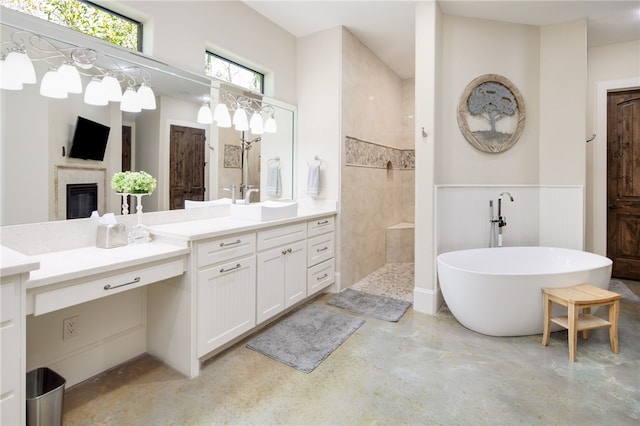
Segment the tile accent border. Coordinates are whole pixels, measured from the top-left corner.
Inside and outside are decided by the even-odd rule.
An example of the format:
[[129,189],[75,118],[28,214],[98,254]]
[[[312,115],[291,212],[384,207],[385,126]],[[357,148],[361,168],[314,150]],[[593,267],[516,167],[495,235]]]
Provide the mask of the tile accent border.
[[366,167],[388,169],[415,169],[415,149],[399,149],[386,146],[361,140],[347,136],[345,140],[346,166]]

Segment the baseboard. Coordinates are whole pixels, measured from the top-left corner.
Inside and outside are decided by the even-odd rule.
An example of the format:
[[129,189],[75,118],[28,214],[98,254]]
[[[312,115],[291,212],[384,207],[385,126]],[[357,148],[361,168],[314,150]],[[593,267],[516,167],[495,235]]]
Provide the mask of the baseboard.
[[443,303],[442,293],[438,290],[435,291],[416,287],[414,290],[414,296],[413,309],[419,312],[426,313],[426,314],[435,315]]

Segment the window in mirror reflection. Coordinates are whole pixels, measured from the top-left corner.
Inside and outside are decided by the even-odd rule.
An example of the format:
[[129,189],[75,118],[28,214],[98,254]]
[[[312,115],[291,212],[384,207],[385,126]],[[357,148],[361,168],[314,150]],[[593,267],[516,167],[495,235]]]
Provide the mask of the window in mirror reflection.
[[101,39],[120,46],[134,50],[141,51],[142,45],[142,24],[132,19],[87,1],[73,0],[0,0],[0,5],[45,20],[52,22]]
[[240,86],[254,92],[264,93],[264,74],[254,70],[246,66],[230,60],[214,53],[207,51],[205,55],[205,71],[206,75]]

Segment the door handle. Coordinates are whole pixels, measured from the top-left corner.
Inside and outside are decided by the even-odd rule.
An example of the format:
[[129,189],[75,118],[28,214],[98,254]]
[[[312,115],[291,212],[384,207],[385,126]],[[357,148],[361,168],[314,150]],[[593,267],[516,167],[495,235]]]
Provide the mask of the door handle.
[[620,206],[613,204],[608,204],[608,209],[614,210],[615,209],[619,209],[620,207]]

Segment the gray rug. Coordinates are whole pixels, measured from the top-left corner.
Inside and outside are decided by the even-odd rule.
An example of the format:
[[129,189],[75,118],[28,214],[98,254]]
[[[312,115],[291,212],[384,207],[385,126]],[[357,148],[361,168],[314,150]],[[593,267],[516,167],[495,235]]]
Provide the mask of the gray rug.
[[247,343],[246,347],[306,373],[311,372],[363,324],[365,320],[310,304],[286,318]]
[[621,294],[622,299],[638,303],[640,303],[640,298],[636,294],[632,292],[624,282],[615,279],[611,279],[609,287],[609,290]]
[[327,302],[327,304],[351,311],[387,321],[396,322],[400,319],[411,305],[410,302],[404,301],[383,296],[375,295],[347,288]]

